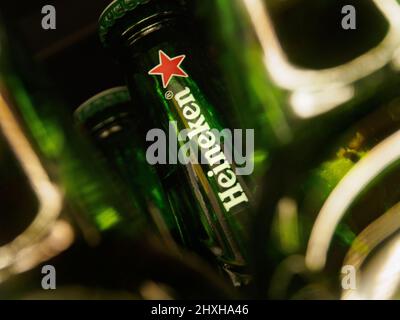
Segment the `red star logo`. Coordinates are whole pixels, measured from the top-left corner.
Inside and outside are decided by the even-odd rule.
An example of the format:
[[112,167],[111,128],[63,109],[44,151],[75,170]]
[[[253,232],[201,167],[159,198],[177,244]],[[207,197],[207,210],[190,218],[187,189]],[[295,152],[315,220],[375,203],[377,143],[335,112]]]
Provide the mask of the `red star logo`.
[[169,83],[173,76],[182,77],[188,77],[188,74],[179,66],[185,58],[185,55],[181,55],[171,58],[165,53],[161,50],[159,50],[159,59],[160,63],[155,67],[148,72],[149,75],[161,75],[163,86],[165,89]]

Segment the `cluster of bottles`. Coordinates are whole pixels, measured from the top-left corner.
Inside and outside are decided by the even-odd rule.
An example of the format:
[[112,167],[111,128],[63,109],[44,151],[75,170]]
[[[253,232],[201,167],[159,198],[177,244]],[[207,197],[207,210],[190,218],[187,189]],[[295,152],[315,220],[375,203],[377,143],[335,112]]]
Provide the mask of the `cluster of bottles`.
[[[400,268],[395,264],[399,250],[400,206],[400,99],[400,4],[395,0],[350,2],[357,8],[357,30],[342,30],[339,10],[349,1],[183,0],[113,0],[99,18],[99,40],[126,79],[126,86],[111,88],[92,97],[77,108],[73,117],[37,67],[11,38],[5,22],[0,20],[0,240],[0,298],[58,297],[157,298],[209,298],[392,299],[400,296]],[[42,291],[41,265],[52,265],[57,272],[57,291]],[[239,129],[247,134],[238,138],[229,134]],[[202,161],[194,159],[197,150]]]

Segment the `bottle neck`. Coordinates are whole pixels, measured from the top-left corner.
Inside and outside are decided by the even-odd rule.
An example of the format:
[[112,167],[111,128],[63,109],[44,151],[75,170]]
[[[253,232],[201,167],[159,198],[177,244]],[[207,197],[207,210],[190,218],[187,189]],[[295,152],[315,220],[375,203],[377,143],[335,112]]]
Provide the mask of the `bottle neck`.
[[[210,66],[210,62],[204,53],[199,40],[193,41],[194,27],[185,21],[165,14],[165,19],[160,19],[155,23],[147,28],[142,28],[139,34],[135,25],[125,31],[122,36],[123,44],[119,51],[119,59],[123,68],[132,97],[145,97],[146,105],[139,105],[133,112],[142,118],[147,118],[149,125],[151,122],[153,127],[168,129],[168,123],[173,118],[180,119],[174,107],[165,96],[168,92],[177,93],[188,87],[197,94],[197,98],[202,100],[207,107],[213,109],[219,104],[223,103],[224,98],[216,94],[215,87],[207,70]],[[160,51],[167,55],[169,59],[185,56],[179,65],[180,71],[188,76],[172,76],[165,87],[160,74],[150,74],[151,70],[161,64]],[[212,112],[216,127],[220,128],[219,112]],[[171,113],[176,115],[171,118]]]

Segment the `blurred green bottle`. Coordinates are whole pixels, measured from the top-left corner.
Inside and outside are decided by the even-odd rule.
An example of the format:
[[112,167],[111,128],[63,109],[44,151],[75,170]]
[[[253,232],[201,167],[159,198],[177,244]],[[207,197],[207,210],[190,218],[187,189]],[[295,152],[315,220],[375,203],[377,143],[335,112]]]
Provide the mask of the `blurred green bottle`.
[[[219,89],[214,87],[210,76],[214,71],[212,65],[202,51],[201,43],[195,40],[196,30],[190,23],[190,16],[187,16],[180,1],[117,1],[111,2],[99,19],[99,30],[102,43],[118,60],[125,75],[131,95],[140,99],[145,104],[136,106],[133,112],[137,118],[142,141],[150,141],[162,140],[150,130],[159,128],[169,135],[168,141],[161,141],[168,151],[168,163],[156,166],[159,175],[172,207],[176,214],[191,222],[187,226],[203,246],[207,247],[218,259],[222,267],[231,277],[235,285],[241,285],[249,281],[248,260],[248,226],[255,201],[252,195],[255,189],[251,175],[238,175],[236,169],[240,165],[229,161],[226,155],[228,149],[236,147],[229,144],[223,145],[228,139],[224,137],[219,141],[213,130],[233,129],[228,115],[220,111],[222,106],[229,112],[225,105],[229,101],[218,95]],[[205,161],[183,163],[170,152],[175,143],[169,139],[172,133],[181,138],[181,130],[186,130],[187,135],[177,141],[177,147],[182,148],[191,142],[188,150],[201,155]],[[243,141],[234,141],[239,143],[243,148]]]
[[393,215],[383,219],[383,214],[396,204],[400,198],[400,190],[398,186],[400,175],[400,151],[399,147],[400,111],[399,99],[396,99],[381,106],[364,118],[358,121],[323,152],[318,156],[323,159],[319,164],[305,172],[305,177],[300,184],[286,190],[285,196],[280,199],[271,227],[272,233],[269,244],[269,254],[277,263],[269,268],[271,276],[268,293],[272,298],[305,298],[309,299],[328,298],[340,298],[342,288],[343,266],[350,266],[360,270],[360,256],[364,257],[368,255],[382,242],[393,235],[398,228]]
[[5,298],[19,298],[30,290],[41,289],[42,274],[36,266],[45,263],[53,265],[57,272],[57,286],[76,284],[86,287],[101,287],[108,290],[128,290],[135,294],[143,282],[156,281],[171,286],[177,296],[199,297],[212,295],[223,296],[226,292],[216,276],[197,258],[192,255],[178,254],[174,248],[161,240],[147,212],[140,210],[138,198],[124,188],[123,184],[110,177],[96,158],[97,154],[74,129],[72,117],[42,74],[40,69],[30,59],[27,53],[19,46],[17,34],[10,32],[12,22],[7,29],[1,19],[0,30],[0,113],[1,178],[0,195],[6,206],[1,212],[0,275],[0,297]]
[[128,185],[131,196],[139,199],[141,210],[148,213],[151,217],[165,241],[173,242],[175,240],[181,245],[192,250],[201,249],[195,247],[195,241],[191,239],[192,235],[186,225],[191,225],[190,221],[183,222],[185,217],[175,215],[170,208],[167,196],[164,191],[154,168],[147,163],[146,158],[144,141],[138,139],[137,127],[141,119],[134,116],[133,109],[135,105],[130,96],[127,87],[116,87],[104,91],[94,96],[82,104],[75,112],[75,117],[77,124],[90,139],[99,151],[99,155],[110,170],[110,174],[115,174]]

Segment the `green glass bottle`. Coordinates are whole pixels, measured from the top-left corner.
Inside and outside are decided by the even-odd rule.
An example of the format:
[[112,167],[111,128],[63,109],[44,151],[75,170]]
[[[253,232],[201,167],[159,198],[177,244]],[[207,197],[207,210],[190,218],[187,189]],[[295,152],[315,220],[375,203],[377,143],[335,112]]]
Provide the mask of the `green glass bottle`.
[[137,206],[143,213],[148,213],[165,241],[170,242],[176,241],[187,248],[193,249],[193,241],[183,222],[182,217],[174,215],[169,206],[168,199],[163,190],[154,168],[147,163],[143,141],[138,140],[137,128],[139,119],[134,117],[132,111],[134,104],[126,87],[116,87],[104,91],[94,96],[79,106],[75,112],[75,117],[77,124],[90,139],[99,151],[105,163],[109,168],[111,174],[116,174],[128,186],[133,198],[137,198]]
[[[7,230],[1,230],[0,263],[0,294],[1,298],[20,297],[24,291],[41,289],[42,276],[39,266],[44,263],[53,265],[57,271],[57,284],[61,286],[79,283],[83,287],[128,290],[135,294],[143,281],[152,280],[169,285],[179,295],[190,297],[203,297],[211,295],[222,297],[229,294],[219,280],[202,261],[192,255],[184,255],[160,240],[146,214],[138,209],[136,200],[117,179],[112,179],[97,158],[97,154],[74,128],[72,115],[68,113],[67,108],[55,94],[39,67],[30,60],[29,54],[18,45],[18,40],[0,20],[0,137],[2,152],[0,172],[2,177],[0,192],[2,201],[8,201],[12,216],[1,210],[1,220]],[[17,194],[12,184],[19,184]],[[187,286],[189,280],[192,286]]]
[[215,96],[216,92],[208,80],[207,71],[208,62],[202,57],[201,48],[193,40],[188,30],[192,30],[190,24],[181,4],[175,1],[114,1],[105,10],[99,19],[101,40],[106,48],[119,60],[127,79],[128,86],[132,96],[138,97],[145,102],[145,106],[137,106],[135,112],[141,121],[142,140],[149,139],[150,130],[157,128],[170,133],[171,122],[176,136],[186,129],[186,137],[178,141],[178,147],[191,142],[189,150],[197,150],[205,160],[199,163],[191,161],[185,165],[177,164],[177,159],[168,158],[168,164],[156,166],[165,189],[168,194],[173,210],[179,210],[184,216],[193,221],[188,227],[194,232],[203,245],[209,248],[232,278],[235,285],[240,285],[248,281],[247,261],[248,257],[247,241],[248,237],[247,226],[252,214],[250,209],[254,203],[252,195],[254,187],[249,176],[238,176],[235,171],[236,163],[230,163],[227,159],[221,143],[212,131],[230,128],[225,115],[219,111],[219,106],[227,102]]
[[[382,215],[398,202],[400,195],[398,184],[400,177],[400,151],[398,142],[400,123],[400,100],[396,99],[383,105],[375,111],[356,123],[321,155],[323,160],[316,166],[308,171],[302,183],[287,190],[285,201],[287,206],[282,206],[277,212],[274,223],[274,254],[276,261],[289,261],[294,254],[302,264],[301,273],[305,286],[310,288],[318,283],[319,287],[329,291],[332,298],[340,298],[342,273],[342,266],[350,266],[360,270],[361,258],[371,253],[380,243],[394,234],[398,228],[393,216],[388,214],[386,218]],[[299,298],[306,290],[294,294]],[[283,263],[273,273],[278,274]],[[318,298],[318,294],[314,293],[311,298]]]

